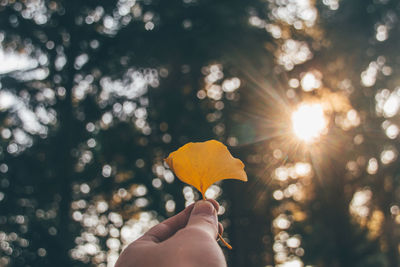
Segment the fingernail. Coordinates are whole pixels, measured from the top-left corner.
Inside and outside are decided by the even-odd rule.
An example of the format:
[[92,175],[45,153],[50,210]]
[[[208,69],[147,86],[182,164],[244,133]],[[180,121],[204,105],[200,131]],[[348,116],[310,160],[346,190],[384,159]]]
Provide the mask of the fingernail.
[[197,202],[196,203],[192,211],[191,215],[196,215],[201,214],[208,215],[212,215],[215,213],[215,209],[213,205],[210,202],[202,200]]

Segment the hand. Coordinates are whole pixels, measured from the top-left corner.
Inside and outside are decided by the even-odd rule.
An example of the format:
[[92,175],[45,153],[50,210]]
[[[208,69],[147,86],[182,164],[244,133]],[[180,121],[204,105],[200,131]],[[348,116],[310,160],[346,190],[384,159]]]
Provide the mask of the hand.
[[115,267],[221,267],[226,267],[226,262],[223,253],[216,240],[218,232],[222,233],[223,229],[221,224],[218,223],[217,214],[219,207],[218,203],[214,200],[201,200],[189,206],[178,214],[153,227],[140,238],[132,243],[123,251],[118,260]]

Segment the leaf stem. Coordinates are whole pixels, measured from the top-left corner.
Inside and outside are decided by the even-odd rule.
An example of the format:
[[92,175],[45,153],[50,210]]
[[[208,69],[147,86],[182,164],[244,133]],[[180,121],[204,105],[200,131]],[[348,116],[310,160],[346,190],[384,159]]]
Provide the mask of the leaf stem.
[[222,243],[230,250],[232,250],[232,246],[228,243],[224,239],[221,235],[221,234],[218,233],[218,236]]

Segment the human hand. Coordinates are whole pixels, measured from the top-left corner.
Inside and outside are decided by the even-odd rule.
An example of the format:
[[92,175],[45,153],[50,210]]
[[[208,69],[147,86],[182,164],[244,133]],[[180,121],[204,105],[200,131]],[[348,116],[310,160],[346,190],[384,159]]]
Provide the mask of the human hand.
[[223,253],[216,240],[218,232],[222,233],[223,229],[221,224],[218,223],[217,214],[219,207],[218,203],[214,200],[201,200],[189,206],[178,214],[153,227],[140,238],[132,243],[123,251],[118,260],[115,267],[202,267],[226,267],[226,262]]

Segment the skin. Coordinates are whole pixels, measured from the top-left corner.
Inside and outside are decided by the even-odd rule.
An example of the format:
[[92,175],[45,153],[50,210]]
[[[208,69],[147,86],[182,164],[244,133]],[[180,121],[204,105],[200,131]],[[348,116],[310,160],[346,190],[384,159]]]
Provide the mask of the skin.
[[222,251],[216,240],[218,233],[222,233],[223,229],[221,224],[218,223],[217,214],[219,207],[218,203],[214,200],[201,200],[189,206],[178,214],[153,227],[140,238],[129,245],[121,254],[115,266],[120,267],[200,267],[208,266],[209,267],[227,267],[226,262]]

